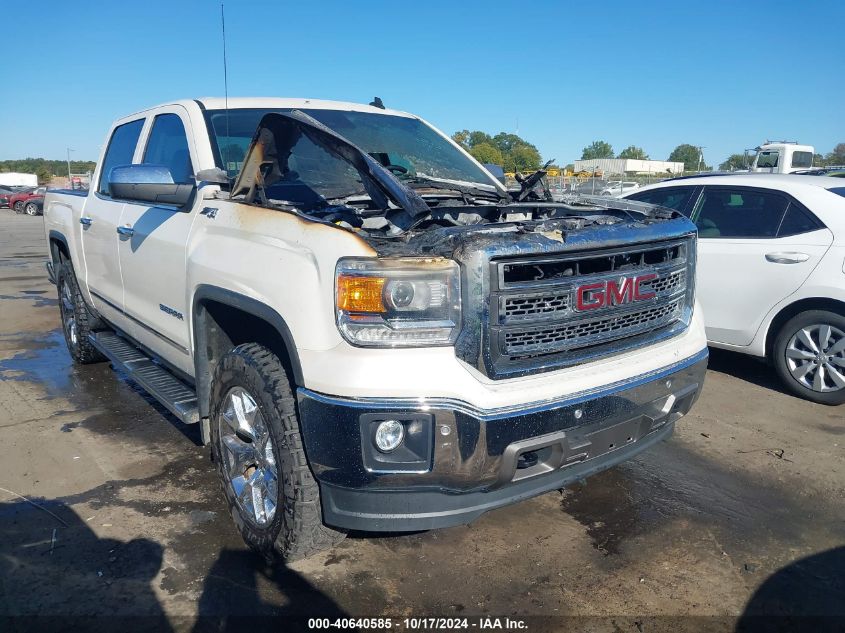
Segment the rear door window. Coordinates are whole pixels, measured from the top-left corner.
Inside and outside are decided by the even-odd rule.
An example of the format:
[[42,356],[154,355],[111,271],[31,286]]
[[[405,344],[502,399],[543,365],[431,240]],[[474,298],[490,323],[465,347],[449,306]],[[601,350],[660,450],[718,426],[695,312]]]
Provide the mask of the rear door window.
[[106,196],[110,195],[108,182],[111,170],[117,166],[131,164],[139,137],[144,123],[144,119],[140,119],[118,126],[113,132],[103,159],[97,191]]
[[673,209],[687,215],[686,210],[689,202],[695,190],[695,186],[678,186],[661,188],[640,192],[627,196],[627,199],[659,205]]
[[823,225],[816,217],[793,201],[789,205],[778,231],[777,237],[786,237],[811,232],[823,227]]
[[193,176],[193,170],[185,128],[180,117],[176,114],[168,113],[156,116],[148,139],[143,161],[146,164],[162,165],[168,167],[175,183],[184,184],[190,183]]
[[779,193],[739,187],[713,187],[705,186],[693,216],[701,238],[772,238],[776,236],[790,200]]

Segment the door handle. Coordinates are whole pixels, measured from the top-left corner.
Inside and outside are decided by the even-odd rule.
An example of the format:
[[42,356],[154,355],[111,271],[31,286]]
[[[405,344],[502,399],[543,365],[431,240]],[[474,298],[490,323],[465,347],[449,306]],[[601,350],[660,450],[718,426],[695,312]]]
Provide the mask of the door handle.
[[807,261],[810,257],[808,254],[799,252],[774,252],[765,254],[766,260],[773,263],[784,264],[792,264],[801,263]]
[[86,226],[90,226],[93,222],[94,221],[90,218],[86,217],[82,217],[79,221],[82,225]]
[[134,233],[134,228],[127,226],[120,226],[116,228],[117,233],[123,236],[132,236]]

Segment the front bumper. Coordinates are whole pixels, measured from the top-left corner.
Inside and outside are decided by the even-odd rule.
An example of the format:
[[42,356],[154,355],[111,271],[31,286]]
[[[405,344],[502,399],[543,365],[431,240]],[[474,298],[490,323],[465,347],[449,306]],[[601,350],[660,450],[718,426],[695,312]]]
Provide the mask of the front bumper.
[[[568,396],[564,399],[493,410],[481,410],[456,400],[430,399],[353,399],[330,397],[302,388],[298,392],[303,437],[308,461],[320,485],[324,521],[333,527],[371,531],[412,531],[466,524],[487,511],[557,489],[624,461],[672,434],[674,422],[688,412],[700,394],[707,363],[706,350],[664,369],[594,391]],[[412,450],[384,456],[374,449],[368,430],[375,421],[398,418],[416,433]]]

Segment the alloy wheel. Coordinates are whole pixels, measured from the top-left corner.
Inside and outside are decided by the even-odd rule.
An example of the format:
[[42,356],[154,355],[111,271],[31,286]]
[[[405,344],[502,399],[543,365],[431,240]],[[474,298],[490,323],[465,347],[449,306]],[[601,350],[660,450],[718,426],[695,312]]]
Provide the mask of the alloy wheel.
[[813,324],[800,329],[790,338],[785,351],[787,367],[793,378],[804,387],[820,393],[839,391],[845,388],[845,332],[829,324]]
[[78,340],[78,333],[75,315],[74,305],[70,287],[67,281],[63,281],[61,286],[60,301],[63,325],[67,339],[72,347],[76,347]]
[[218,437],[220,453],[224,461],[224,469],[242,515],[253,524],[263,527],[272,522],[277,510],[278,486],[278,471],[269,428],[254,398],[242,387],[234,387],[226,394],[218,421]]

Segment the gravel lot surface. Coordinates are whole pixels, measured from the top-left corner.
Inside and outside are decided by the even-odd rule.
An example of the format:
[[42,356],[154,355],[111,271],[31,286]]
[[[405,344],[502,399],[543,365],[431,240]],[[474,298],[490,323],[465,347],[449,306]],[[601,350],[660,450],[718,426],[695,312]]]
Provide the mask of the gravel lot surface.
[[[199,445],[198,430],[181,424],[107,364],[73,368],[61,332],[55,288],[46,280],[43,221],[1,209],[0,218],[0,500],[0,630],[5,616],[40,616],[45,619],[12,618],[6,630],[67,626],[73,616],[143,616],[118,625],[125,628],[225,630],[236,615],[404,616],[529,616],[529,630],[565,628],[602,631],[733,630],[741,616],[782,614],[845,617],[845,407],[818,406],[785,394],[765,364],[714,349],[703,395],[691,414],[680,422],[673,438],[635,459],[576,486],[487,514],[470,526],[398,536],[353,534],[334,550],[288,567],[269,569],[243,545],[227,513],[207,450]],[[816,626],[836,626],[837,620],[819,620]]]

